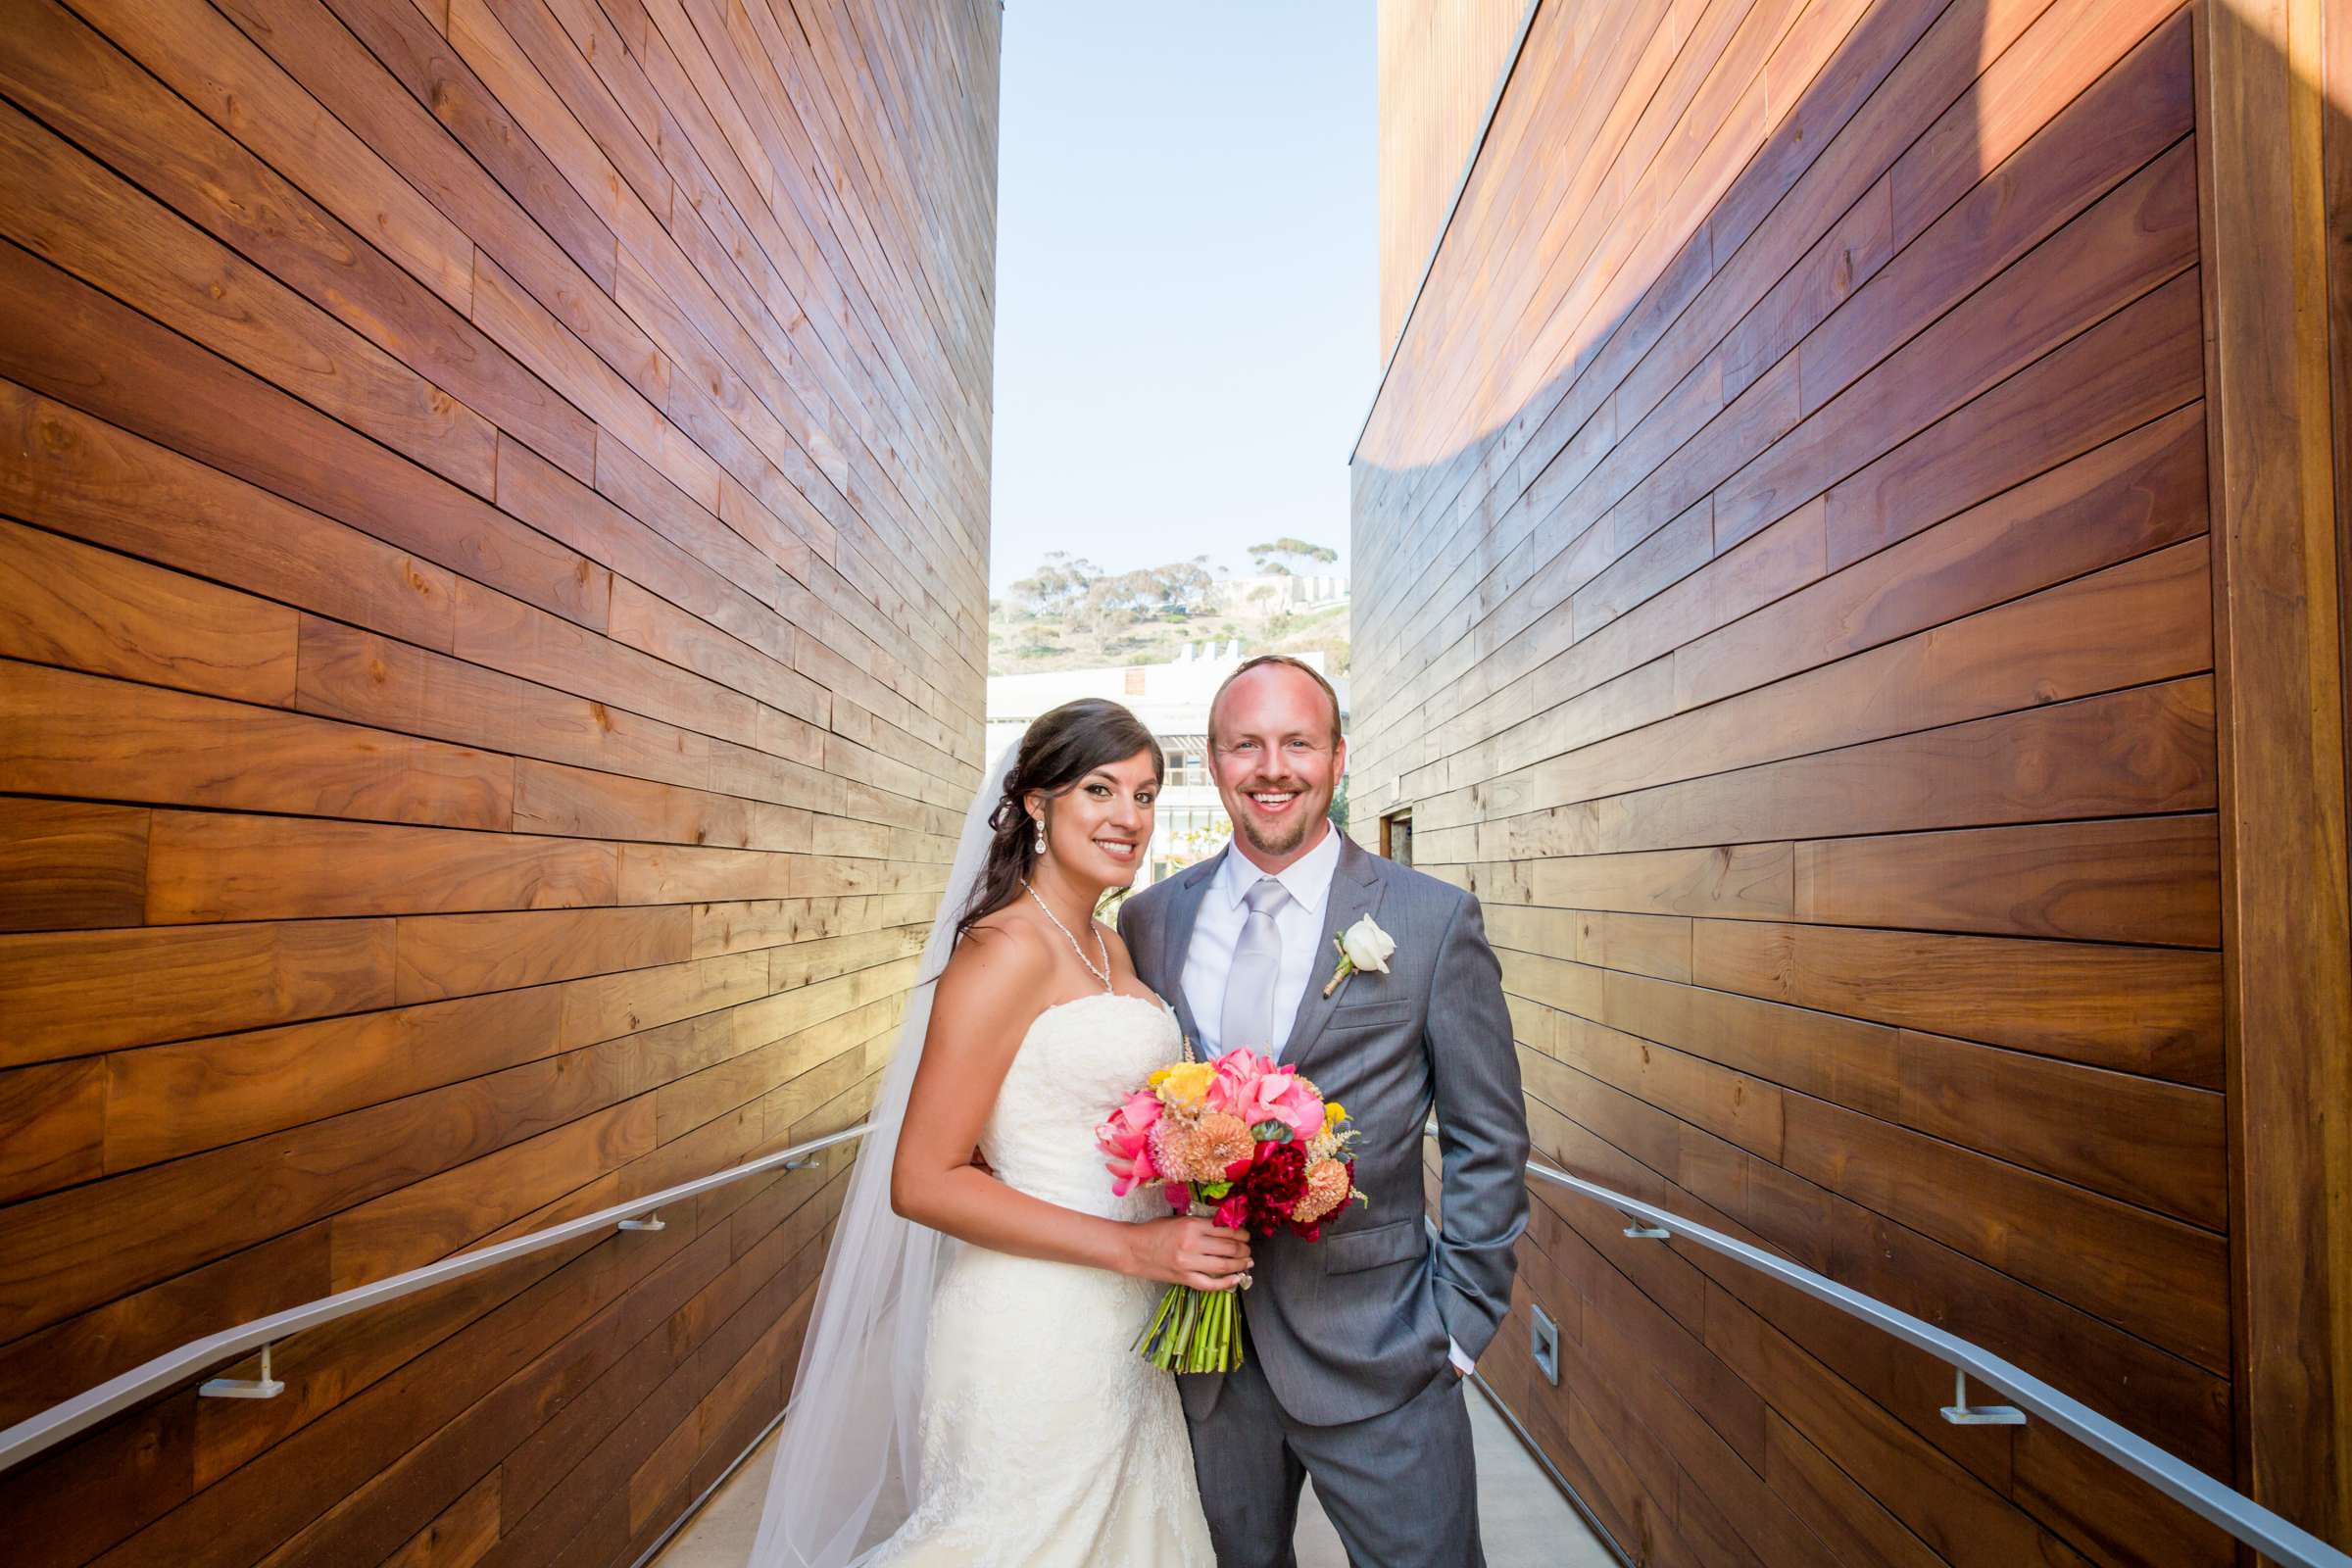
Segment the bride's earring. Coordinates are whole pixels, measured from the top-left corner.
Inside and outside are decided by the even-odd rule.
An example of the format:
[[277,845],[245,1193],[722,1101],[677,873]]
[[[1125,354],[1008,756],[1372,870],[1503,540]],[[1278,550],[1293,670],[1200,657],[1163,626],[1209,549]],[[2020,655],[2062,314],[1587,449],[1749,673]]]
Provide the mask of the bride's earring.
[[1034,852],[1039,857],[1043,857],[1047,849],[1047,836],[1046,825],[1041,815],[1036,820],[1036,831],[1034,843]]

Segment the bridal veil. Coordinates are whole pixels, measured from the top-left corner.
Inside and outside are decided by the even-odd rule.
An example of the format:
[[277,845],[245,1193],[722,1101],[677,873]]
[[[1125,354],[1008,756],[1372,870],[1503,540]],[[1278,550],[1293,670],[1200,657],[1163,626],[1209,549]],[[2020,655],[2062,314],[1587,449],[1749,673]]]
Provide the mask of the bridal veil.
[[765,1512],[751,1561],[758,1568],[851,1568],[903,1524],[920,1491],[920,1412],[930,1310],[945,1236],[899,1217],[891,1203],[891,1173],[902,1120],[927,1033],[936,984],[955,945],[955,926],[977,885],[994,832],[992,823],[1018,749],[1017,739],[991,761],[967,813],[892,1058],[885,1072],[841,1209],[809,1322],[772,1470]]

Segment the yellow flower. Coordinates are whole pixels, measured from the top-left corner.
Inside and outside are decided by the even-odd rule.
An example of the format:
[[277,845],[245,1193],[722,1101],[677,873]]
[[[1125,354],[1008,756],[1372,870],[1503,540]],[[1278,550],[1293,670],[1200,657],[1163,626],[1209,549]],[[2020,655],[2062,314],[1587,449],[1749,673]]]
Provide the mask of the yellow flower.
[[1326,1104],[1325,1118],[1327,1127],[1335,1127],[1347,1119],[1347,1113],[1342,1104],[1336,1102],[1331,1102]]
[[1150,1082],[1164,1104],[1194,1108],[1200,1104],[1216,1076],[1213,1064],[1205,1062],[1187,1062],[1164,1068],[1152,1074]]

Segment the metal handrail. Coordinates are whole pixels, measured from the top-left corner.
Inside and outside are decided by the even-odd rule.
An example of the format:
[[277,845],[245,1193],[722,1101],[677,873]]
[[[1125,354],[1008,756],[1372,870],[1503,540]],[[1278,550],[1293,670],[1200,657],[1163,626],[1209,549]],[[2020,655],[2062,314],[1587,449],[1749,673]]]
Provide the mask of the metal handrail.
[[[1788,1260],[1636,1199],[1530,1159],[1528,1171],[1616,1210],[1631,1220],[1624,1234],[1635,1239],[1685,1239],[1748,1266],[1914,1346],[1951,1366],[1956,1376],[1956,1402],[1939,1413],[1955,1424],[2022,1424],[2030,1414],[2041,1418],[2278,1563],[2293,1568],[2352,1568],[2351,1557],[1995,1354],[1900,1310]],[[1966,1386],[1971,1377],[2009,1397],[2015,1407],[1970,1405]]]
[[871,1123],[857,1126],[539,1231],[364,1285],[198,1339],[129,1369],[73,1397],[0,1431],[0,1472],[20,1463],[150,1396],[258,1348],[264,1356],[260,1380],[212,1380],[202,1392],[221,1396],[269,1397],[284,1389],[270,1377],[270,1348],[290,1336],[372,1306],[606,1229],[662,1230],[658,1211],[712,1190],[776,1168],[797,1169],[814,1163],[814,1153],[867,1134]]
[[[1627,1216],[1629,1238],[1690,1241],[1770,1276],[1934,1355],[1955,1370],[1956,1401],[1940,1413],[1955,1424],[2020,1424],[2036,1415],[2286,1568],[2352,1568],[2352,1558],[1990,1351],[1804,1267],[1642,1200],[1530,1159],[1528,1173],[1567,1188]],[[280,1340],[368,1308],[607,1228],[662,1229],[658,1210],[768,1170],[805,1168],[820,1151],[866,1135],[869,1122],[472,1252],[466,1252],[215,1333],[155,1357],[0,1432],[0,1471],[19,1464],[153,1394],[258,1348],[264,1354],[263,1378],[252,1382],[216,1381],[209,1391],[231,1396],[268,1396],[283,1389],[270,1379],[269,1349]],[[2015,1400],[2015,1407],[1971,1405],[1967,1398],[1970,1377]]]

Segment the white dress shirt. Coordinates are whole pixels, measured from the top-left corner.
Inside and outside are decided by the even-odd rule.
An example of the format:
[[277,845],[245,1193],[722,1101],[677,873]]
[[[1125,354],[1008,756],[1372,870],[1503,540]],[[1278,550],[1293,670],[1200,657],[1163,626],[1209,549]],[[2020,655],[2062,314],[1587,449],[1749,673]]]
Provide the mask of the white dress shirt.
[[1213,1058],[1234,1045],[1247,1045],[1280,1058],[1310,982],[1321,980],[1314,972],[1327,903],[1339,857],[1339,833],[1328,826],[1318,844],[1275,876],[1289,898],[1274,919],[1281,950],[1273,993],[1271,1042],[1224,1042],[1220,1038],[1225,994],[1235,953],[1247,918],[1246,896],[1267,873],[1249,858],[1236,842],[1229,848],[1200,905],[1183,971],[1185,996],[1200,1038],[1196,1044],[1203,1058]]
[[[1195,1044],[1201,1059],[1212,1059],[1229,1047],[1219,1038],[1228,977],[1248,913],[1244,900],[1262,877],[1273,874],[1290,898],[1274,918],[1282,952],[1273,996],[1271,1055],[1281,1058],[1309,984],[1319,983],[1318,947],[1340,848],[1340,832],[1327,826],[1321,841],[1283,871],[1269,874],[1250,859],[1235,842],[1224,855],[1214,883],[1203,893],[1181,973],[1186,1000],[1200,1038]],[[1449,1340],[1449,1357],[1457,1372],[1467,1377],[1475,1366],[1456,1343]]]

